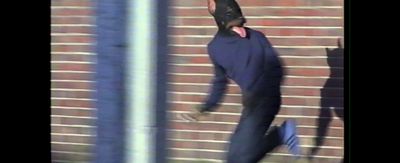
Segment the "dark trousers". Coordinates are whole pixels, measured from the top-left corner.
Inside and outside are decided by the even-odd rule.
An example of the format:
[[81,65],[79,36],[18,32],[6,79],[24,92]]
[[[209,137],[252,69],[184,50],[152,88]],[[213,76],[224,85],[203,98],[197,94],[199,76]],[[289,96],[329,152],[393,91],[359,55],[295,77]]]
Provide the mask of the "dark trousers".
[[227,163],[255,163],[259,161],[269,152],[281,144],[278,131],[277,129],[273,129],[267,132],[270,126],[276,115],[279,111],[281,102],[281,98],[279,97],[265,97],[254,100],[249,104],[244,106],[241,117],[236,129],[231,137],[228,151],[227,156]]

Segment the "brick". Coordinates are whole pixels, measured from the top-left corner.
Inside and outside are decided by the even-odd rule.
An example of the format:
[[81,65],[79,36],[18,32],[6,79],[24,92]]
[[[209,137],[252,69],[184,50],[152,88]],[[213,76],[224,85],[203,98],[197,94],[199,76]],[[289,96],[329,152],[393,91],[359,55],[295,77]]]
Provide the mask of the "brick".
[[95,78],[93,78],[94,76],[89,74],[83,73],[52,73],[51,75],[51,79],[54,80],[92,80]]
[[95,114],[96,114],[94,109],[92,110],[86,110],[70,109],[66,109],[52,108],[51,111],[52,115],[58,115],[75,116],[81,116],[86,117],[95,116]]
[[[68,71],[88,71],[93,72],[94,70],[94,66],[93,64],[89,64],[73,63],[52,63],[51,65],[51,69],[54,70],[63,71],[61,70]],[[90,60],[86,61],[83,59],[82,59],[83,57],[72,57],[76,59],[77,60],[53,60],[56,61],[72,61],[87,62]],[[68,55],[66,58],[70,58]],[[58,58],[60,57],[55,57]],[[81,59],[83,60],[78,60]]]
[[73,8],[75,9],[69,8],[54,8],[52,9],[51,10],[51,15],[54,16],[82,16],[93,15],[95,11],[87,8]]
[[51,51],[54,52],[92,52],[94,50],[94,46],[90,45],[52,45],[51,47]]
[[75,118],[65,117],[53,117],[51,118],[52,122],[60,122],[61,124],[70,125],[83,125],[94,126],[95,120],[91,119],[81,118],[76,117],[78,118],[73,117]]
[[90,128],[76,127],[72,127],[56,126],[51,126],[51,133],[57,133],[74,134],[93,134],[94,132],[94,128]]
[[95,22],[94,18],[92,17],[51,17],[51,24],[94,24]]
[[94,93],[89,91],[65,91],[57,90],[55,91],[51,91],[51,95],[52,97],[67,98],[82,98],[89,99],[93,97]]
[[92,160],[93,156],[91,155],[82,155],[78,154],[62,153],[58,153],[52,152],[51,155],[52,160],[57,160],[70,161],[74,161],[78,162],[79,161],[90,162]]
[[51,100],[51,105],[53,106],[57,106],[74,107],[81,107],[92,108],[94,107],[94,103],[93,101],[89,101],[73,100]]
[[89,7],[93,5],[92,1],[88,0],[73,1],[69,0],[52,0],[51,2],[51,6],[74,6]]
[[94,141],[93,137],[85,136],[75,136],[59,135],[52,135],[51,137],[51,141],[54,142],[64,142],[69,143],[67,142],[76,143],[93,144],[94,142],[92,141]]
[[93,36],[52,36],[51,40],[53,44],[54,43],[92,43],[94,40],[95,39],[91,37]]
[[86,82],[58,82],[52,81],[51,84],[51,88],[56,88],[73,89],[94,89],[94,83]]

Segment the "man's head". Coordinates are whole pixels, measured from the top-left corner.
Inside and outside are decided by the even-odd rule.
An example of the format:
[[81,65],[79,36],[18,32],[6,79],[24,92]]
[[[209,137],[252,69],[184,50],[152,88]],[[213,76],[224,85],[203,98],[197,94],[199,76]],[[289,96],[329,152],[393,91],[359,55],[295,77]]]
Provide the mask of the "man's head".
[[210,13],[214,18],[220,31],[225,33],[229,33],[233,34],[236,33],[240,35],[245,35],[245,32],[243,26],[246,21],[238,4],[235,0],[208,0],[208,9]]

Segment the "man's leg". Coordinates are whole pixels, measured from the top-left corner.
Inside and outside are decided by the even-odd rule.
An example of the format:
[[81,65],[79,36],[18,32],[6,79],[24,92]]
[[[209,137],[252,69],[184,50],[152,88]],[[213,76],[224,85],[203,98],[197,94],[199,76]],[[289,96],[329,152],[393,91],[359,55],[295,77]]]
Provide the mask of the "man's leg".
[[253,108],[247,108],[243,109],[242,115],[240,119],[239,123],[234,133],[231,138],[228,153],[227,163],[254,163],[262,159],[266,153],[270,151],[276,147],[281,144],[279,137],[278,131],[275,129],[271,130],[266,136],[266,132],[270,126],[276,115],[279,110],[280,102],[280,98],[268,98],[261,101]]

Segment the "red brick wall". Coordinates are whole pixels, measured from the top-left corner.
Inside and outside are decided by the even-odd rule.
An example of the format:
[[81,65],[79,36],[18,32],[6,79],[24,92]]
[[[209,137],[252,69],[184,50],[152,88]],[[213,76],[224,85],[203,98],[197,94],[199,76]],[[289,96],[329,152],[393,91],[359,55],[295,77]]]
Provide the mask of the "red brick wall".
[[[331,76],[328,86],[324,90],[329,90],[329,94],[324,93],[324,101],[331,104],[337,109],[343,109],[343,69],[339,66],[343,66],[343,58],[337,57],[333,59],[339,67],[330,68],[327,62],[327,53],[325,48],[337,48],[337,39],[343,40],[343,0],[338,0],[237,0],[248,20],[248,26],[264,32],[277,50],[286,67],[287,72],[286,81],[282,87],[283,93],[283,103],[281,111],[274,122],[278,124],[290,117],[298,122],[298,131],[300,135],[303,153],[307,154],[314,145],[314,139],[318,125],[317,121],[321,110],[321,90],[327,82],[330,74],[336,74],[335,78]],[[214,114],[206,118],[200,123],[184,123],[175,118],[177,113],[187,111],[194,105],[202,101],[206,96],[212,76],[212,67],[207,55],[206,45],[211,39],[216,31],[214,20],[210,17],[206,8],[206,0],[172,0],[170,20],[170,47],[171,65],[169,99],[171,108],[169,112],[170,119],[169,142],[170,160],[187,162],[200,160],[218,162],[224,159],[225,146],[231,132],[235,127],[240,114],[241,107],[240,100],[240,91],[235,84],[231,85],[221,108]],[[332,120],[328,127],[328,131],[324,142],[316,154],[315,162],[340,162],[343,154],[343,122],[333,113]],[[286,162],[290,159],[285,148],[280,148],[264,161]],[[322,118],[328,118],[324,114]]]
[[91,149],[93,145],[94,129],[94,122],[95,118],[93,117],[95,109],[93,103],[93,84],[94,59],[93,46],[94,40],[93,36],[94,16],[93,1],[87,0],[52,0],[51,3],[51,83],[51,142],[52,162],[80,162],[78,161],[89,162],[91,155]]

